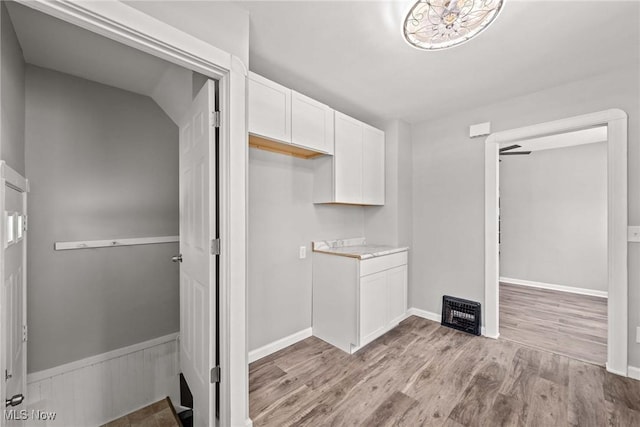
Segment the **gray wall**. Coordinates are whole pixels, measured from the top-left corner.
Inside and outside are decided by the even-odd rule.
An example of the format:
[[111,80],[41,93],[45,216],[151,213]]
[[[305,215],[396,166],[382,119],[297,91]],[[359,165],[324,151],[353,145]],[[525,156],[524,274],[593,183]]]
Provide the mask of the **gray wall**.
[[364,218],[365,236],[369,243],[379,244],[410,246],[410,231],[403,227],[410,225],[410,221],[404,220],[411,215],[410,206],[411,157],[410,124],[396,120],[389,123],[384,127],[385,135],[385,206],[373,206],[364,208]]
[[607,291],[607,142],[601,142],[563,148],[537,151],[527,156],[503,156],[500,165],[500,204],[501,224],[500,275],[504,277],[602,291]]
[[0,5],[0,18],[1,40],[0,51],[1,55],[0,66],[1,119],[0,124],[1,136],[0,158],[5,161],[11,167],[23,175],[25,174],[25,147],[24,143],[25,123],[25,65],[22,50],[18,41],[4,1]]
[[[412,134],[413,148],[413,252],[411,296],[411,306],[439,313],[442,295],[446,293],[484,302],[484,139],[468,139],[468,125],[490,121],[495,132],[612,108],[621,108],[629,114],[628,156],[629,160],[629,224],[640,224],[640,153],[639,128],[640,100],[639,67],[635,66],[507,100],[432,121],[414,125]],[[640,367],[640,344],[635,344],[635,329],[640,323],[640,244],[629,244],[629,348],[631,365]],[[639,62],[638,51],[628,53],[637,57],[635,63]]]
[[228,1],[148,0],[124,0],[126,4],[208,43],[237,57],[249,68],[249,12]]
[[[356,206],[326,206],[313,204],[313,162],[255,149],[249,149],[248,214],[248,330],[250,351],[304,329],[311,327],[312,264],[311,241],[364,236],[364,208]],[[299,246],[307,246],[307,259],[298,259]]]
[[83,240],[178,235],[178,129],[150,98],[45,69],[28,66],[26,77],[26,160],[31,189],[29,197],[28,275],[29,371],[34,372],[178,331],[179,327],[179,281],[177,265],[168,260],[178,249],[177,244],[170,244],[68,251],[53,251],[53,242]]

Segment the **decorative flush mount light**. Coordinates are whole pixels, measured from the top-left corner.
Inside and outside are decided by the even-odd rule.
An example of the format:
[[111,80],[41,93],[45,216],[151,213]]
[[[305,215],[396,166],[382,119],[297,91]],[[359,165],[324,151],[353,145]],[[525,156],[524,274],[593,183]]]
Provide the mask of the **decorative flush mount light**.
[[480,33],[495,20],[503,5],[503,0],[419,0],[410,10],[404,22],[403,33],[407,42],[417,48],[427,50],[439,50],[449,48],[464,43]]

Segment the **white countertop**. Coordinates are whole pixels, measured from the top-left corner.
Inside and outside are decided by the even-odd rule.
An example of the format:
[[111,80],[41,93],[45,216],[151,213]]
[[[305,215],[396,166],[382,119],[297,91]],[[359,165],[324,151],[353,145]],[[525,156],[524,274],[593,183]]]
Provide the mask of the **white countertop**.
[[316,241],[312,242],[313,251],[316,252],[334,255],[355,258],[363,260],[392,254],[400,252],[408,251],[409,247],[397,247],[385,245],[367,244],[365,238],[354,238],[350,239],[335,240],[321,241]]

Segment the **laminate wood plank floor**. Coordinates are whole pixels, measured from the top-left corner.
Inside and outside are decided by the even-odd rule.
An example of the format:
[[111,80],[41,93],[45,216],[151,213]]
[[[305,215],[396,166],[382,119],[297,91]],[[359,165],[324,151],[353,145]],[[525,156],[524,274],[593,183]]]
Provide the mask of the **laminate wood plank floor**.
[[529,345],[580,360],[604,366],[607,358],[607,300],[604,298],[536,288],[500,283],[500,337],[523,344]]
[[412,316],[397,327],[353,355],[349,355],[315,337],[308,338],[251,364],[249,368],[250,414],[255,426],[446,426],[450,427],[471,426],[595,426],[640,426],[640,382],[608,373],[601,367],[510,341],[478,337],[444,327],[435,322]]

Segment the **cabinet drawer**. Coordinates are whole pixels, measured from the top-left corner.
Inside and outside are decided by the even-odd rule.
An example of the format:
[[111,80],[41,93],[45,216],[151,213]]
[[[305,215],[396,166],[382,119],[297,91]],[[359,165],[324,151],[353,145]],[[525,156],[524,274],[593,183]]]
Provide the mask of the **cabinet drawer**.
[[407,251],[402,252],[360,261],[360,277],[365,276],[399,266],[407,264]]

